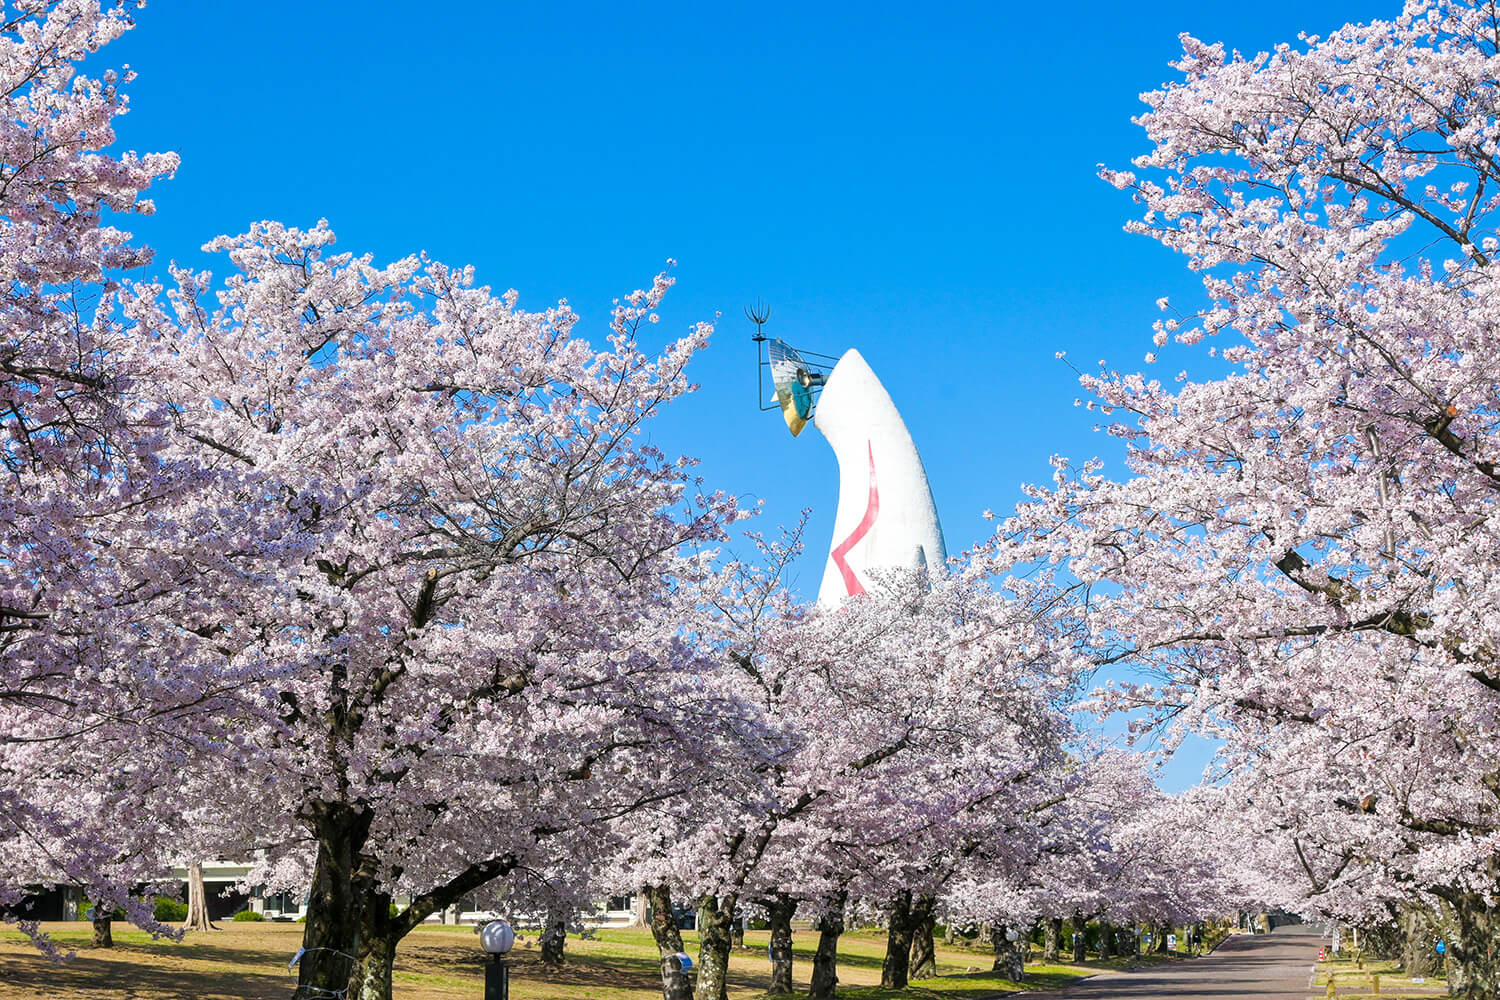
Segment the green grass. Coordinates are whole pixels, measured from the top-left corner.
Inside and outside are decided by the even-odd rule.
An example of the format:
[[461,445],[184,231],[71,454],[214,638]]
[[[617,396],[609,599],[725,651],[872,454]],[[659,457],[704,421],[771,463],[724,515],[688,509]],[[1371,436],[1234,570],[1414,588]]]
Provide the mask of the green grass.
[[1036,991],[1057,989],[1075,982],[1086,975],[1076,967],[1039,965],[1028,965],[1025,983],[1017,983],[993,972],[968,973],[941,976],[937,979],[914,981],[907,990],[892,990],[875,987],[840,989],[838,997],[852,1000],[977,1000],[1008,995],[1023,991]]
[[[135,1000],[285,1000],[293,983],[286,964],[301,943],[302,926],[294,924],[223,921],[218,932],[190,934],[184,941],[153,940],[146,933],[116,924],[113,949],[93,949],[90,923],[54,923],[44,927],[64,950],[77,950],[75,960],[57,967],[38,955],[15,929],[0,928],[0,1000]],[[646,929],[610,929],[568,938],[566,965],[552,969],[539,963],[536,931],[524,931],[512,956],[512,1000],[656,1000],[660,995],[657,948]],[[1091,968],[1029,965],[1025,984],[1012,983],[989,971],[992,957],[987,947],[937,944],[938,978],[916,982],[905,992],[878,989],[886,935],[876,929],[844,934],[840,949],[841,996],[850,1000],[903,997],[912,1000],[976,1000],[1062,986],[1090,974]],[[469,1000],[482,995],[485,961],[472,927],[426,926],[412,933],[401,945],[393,977],[396,1000]],[[769,988],[768,931],[752,931],[732,954],[729,977],[731,1000],[755,1000]],[[794,965],[798,989],[805,992],[818,935],[803,929],[794,938]],[[684,949],[697,958],[697,934],[684,931]]]
[[1361,997],[1374,997],[1371,975],[1380,977],[1380,998],[1399,1000],[1405,998],[1425,998],[1446,995],[1446,979],[1441,970],[1426,977],[1424,983],[1418,984],[1402,972],[1398,960],[1365,958],[1358,966],[1352,957],[1342,957],[1319,962],[1314,982],[1320,993],[1325,989],[1331,978],[1338,991],[1337,996],[1343,1000]]

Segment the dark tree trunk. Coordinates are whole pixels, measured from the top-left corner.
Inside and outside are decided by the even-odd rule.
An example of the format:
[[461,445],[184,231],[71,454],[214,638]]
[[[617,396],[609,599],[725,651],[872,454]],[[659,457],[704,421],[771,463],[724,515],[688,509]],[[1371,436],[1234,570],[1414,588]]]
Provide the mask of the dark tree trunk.
[[735,896],[704,896],[699,913],[700,956],[698,976],[694,994],[695,1000],[727,1000],[727,969],[731,946],[731,931],[735,915]]
[[559,913],[553,912],[548,915],[547,928],[541,936],[539,942],[541,962],[551,966],[561,966],[565,961],[565,945],[567,934],[567,926],[565,918]]
[[1044,930],[1043,963],[1056,964],[1061,961],[1061,941],[1063,933],[1063,919],[1054,917],[1045,921]]
[[692,983],[688,974],[682,971],[678,956],[684,954],[682,938],[673,913],[670,891],[668,885],[649,885],[640,890],[650,910],[650,926],[659,951],[663,1000],[692,1000]]
[[392,995],[394,958],[397,945],[400,939],[391,916],[391,897],[383,892],[372,892],[361,910],[361,935],[354,972],[350,978],[348,1000],[390,1000]]
[[446,883],[412,898],[410,906],[393,916],[391,912],[391,896],[374,889],[374,875],[368,859],[354,874],[354,883],[358,889],[360,932],[354,954],[353,971],[347,974],[350,1000],[392,1000],[392,978],[394,959],[399,942],[429,915],[443,910],[495,879],[509,873],[515,866],[515,859],[508,855],[475,863]]
[[937,901],[934,896],[924,894],[917,898],[912,908],[911,919],[913,933],[910,972],[910,979],[921,980],[935,978],[937,974],[934,937]]
[[734,949],[744,949],[745,920],[741,917],[738,917],[732,921],[730,928],[730,935],[731,947]]
[[1437,968],[1437,954],[1434,949],[1434,943],[1441,938],[1440,918],[1429,909],[1418,907],[1406,907],[1402,916],[1403,944],[1402,965],[1407,977],[1425,977],[1434,975]]
[[1500,911],[1488,905],[1480,893],[1451,890],[1441,892],[1452,908],[1457,925],[1456,941],[1451,933],[1446,940],[1449,993],[1470,1000],[1493,1000],[1500,995]]
[[1098,925],[1099,941],[1099,959],[1104,960],[1113,957],[1114,950],[1113,946],[1114,942],[1113,927],[1109,922],[1101,918]]
[[912,934],[911,917],[912,895],[910,890],[900,890],[892,900],[889,913],[887,952],[883,963],[881,986],[887,989],[905,990],[909,984],[910,957]]
[[[112,948],[113,944],[112,937],[112,911],[103,904],[96,904],[95,915],[92,921],[93,933],[93,946],[97,948]],[[104,907],[105,911],[103,916],[98,916],[100,907]]]
[[344,804],[317,803],[312,827],[318,846],[302,944],[304,951],[297,963],[298,979],[296,997],[343,995],[349,988],[360,953],[363,927],[361,905],[369,887],[359,875],[361,855],[374,813]]
[[1072,934],[1072,961],[1077,964],[1086,961],[1086,921],[1082,913],[1077,913],[1071,918]]
[[218,929],[209,918],[206,899],[206,889],[203,877],[201,863],[194,862],[189,866],[188,883],[188,913],[183,925],[183,930],[200,930],[205,931]]
[[1383,959],[1399,959],[1403,955],[1405,944],[1405,933],[1402,921],[1394,916],[1391,920],[1384,923],[1359,928],[1358,933],[1359,946],[1362,959],[1378,958]]
[[1167,941],[1168,935],[1171,931],[1171,924],[1164,923],[1155,928],[1153,947],[1153,952],[1164,955],[1167,951]]
[[[991,932],[994,956],[992,971],[1000,972],[1007,979],[1013,982],[1023,982],[1025,972],[1024,965],[1026,955],[1029,950],[1029,943],[1020,935],[1019,931],[1004,924],[996,924]],[[1013,942],[1009,937],[1014,930],[1017,939]]]
[[770,941],[768,951],[771,969],[770,985],[768,993],[772,995],[789,995],[793,993],[793,939],[791,922],[797,907],[797,901],[784,893],[776,893],[767,906],[770,931]]
[[1122,956],[1132,956],[1136,953],[1134,949],[1135,937],[1132,925],[1124,924],[1115,928],[1116,953]]
[[845,892],[841,891],[829,903],[828,907],[816,922],[819,938],[813,964],[811,987],[809,995],[810,1000],[831,1000],[835,997],[837,984],[837,951],[838,941],[844,929],[843,916],[843,907],[847,897]]

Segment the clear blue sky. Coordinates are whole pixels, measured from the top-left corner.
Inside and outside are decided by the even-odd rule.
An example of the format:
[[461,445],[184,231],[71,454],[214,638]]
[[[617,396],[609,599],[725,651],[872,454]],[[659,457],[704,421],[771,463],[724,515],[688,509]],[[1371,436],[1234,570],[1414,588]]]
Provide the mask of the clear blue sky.
[[[387,260],[420,249],[452,265],[474,264],[483,283],[520,290],[522,306],[539,310],[565,296],[583,316],[583,335],[600,339],[612,298],[646,284],[669,256],[680,262],[659,330],[663,335],[722,312],[717,336],[695,371],[702,388],[653,430],[659,447],[699,457],[709,485],[766,500],[765,530],[811,506],[810,549],[793,584],[815,594],[837,495],[832,453],[814,432],[793,441],[775,413],[757,413],[751,328],[741,309],[758,296],[772,304],[767,333],[827,354],[857,346],[885,382],[922,450],[952,552],[987,534],[980,512],[1013,508],[1022,481],[1046,479],[1050,454],[1115,456],[1088,413],[1071,405],[1079,389],[1057,350],[1083,365],[1142,366],[1159,295],[1190,302],[1198,286],[1176,257],[1120,229],[1135,207],[1094,175],[1099,162],[1121,167],[1147,147],[1132,118],[1141,93],[1171,78],[1181,30],[1251,52],[1350,21],[1395,16],[1399,2],[1111,3],[612,4],[387,3],[376,0],[265,0],[252,4],[155,0],[102,60],[135,68],[131,114],[119,123],[122,148],[179,151],[182,171],[153,192],[160,213],[135,229],[167,259],[204,266],[201,243],[267,218],[304,226],[328,217],[344,248]],[[1196,776],[1202,755],[1187,754],[1166,780],[1173,787]]]

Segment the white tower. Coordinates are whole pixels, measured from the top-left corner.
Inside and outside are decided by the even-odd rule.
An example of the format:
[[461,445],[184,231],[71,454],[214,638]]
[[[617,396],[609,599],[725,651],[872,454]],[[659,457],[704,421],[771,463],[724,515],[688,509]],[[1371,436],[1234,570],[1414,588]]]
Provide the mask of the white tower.
[[[890,396],[858,351],[850,349],[826,376],[779,340],[770,341],[770,365],[779,403],[794,436],[810,421],[832,446],[840,471],[840,488],[832,541],[818,596],[819,603],[829,607],[867,590],[872,570],[926,567],[938,572],[945,566],[946,552],[935,505],[924,468],[911,437]],[[814,404],[812,391],[822,388]]]

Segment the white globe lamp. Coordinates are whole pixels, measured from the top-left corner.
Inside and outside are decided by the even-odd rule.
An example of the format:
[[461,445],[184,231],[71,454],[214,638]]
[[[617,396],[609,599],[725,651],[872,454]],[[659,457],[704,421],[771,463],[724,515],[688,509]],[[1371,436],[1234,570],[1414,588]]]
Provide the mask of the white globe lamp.
[[509,1000],[509,965],[504,959],[515,943],[515,932],[505,920],[495,920],[486,924],[480,932],[481,944],[484,951],[490,954],[491,960],[486,966],[484,1000]]
[[515,933],[511,926],[504,920],[494,920],[485,925],[481,932],[481,944],[484,951],[492,955],[501,956],[507,954],[513,947],[515,940]]

